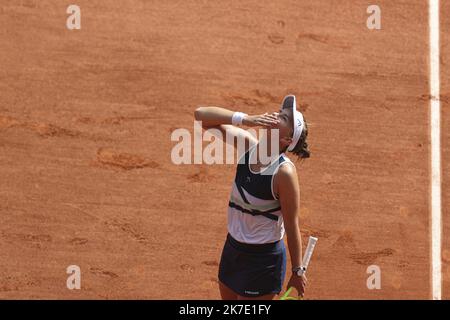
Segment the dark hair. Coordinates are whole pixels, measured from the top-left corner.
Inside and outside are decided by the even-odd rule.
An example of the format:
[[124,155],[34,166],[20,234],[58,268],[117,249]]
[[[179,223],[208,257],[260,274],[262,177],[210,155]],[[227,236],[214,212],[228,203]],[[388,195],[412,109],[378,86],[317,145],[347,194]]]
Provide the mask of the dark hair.
[[305,118],[304,121],[304,125],[305,125],[301,135],[295,147],[291,152],[296,155],[297,155],[299,159],[305,159],[310,157],[310,151],[308,148],[308,144],[306,140],[308,135],[308,126]]

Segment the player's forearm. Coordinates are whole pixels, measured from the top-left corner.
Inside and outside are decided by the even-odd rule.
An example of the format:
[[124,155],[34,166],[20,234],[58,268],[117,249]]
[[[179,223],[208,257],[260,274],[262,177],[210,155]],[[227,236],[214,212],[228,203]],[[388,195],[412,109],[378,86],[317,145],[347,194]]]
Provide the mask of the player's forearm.
[[211,127],[220,125],[225,124],[232,124],[232,117],[234,113],[233,111],[224,108],[218,107],[200,107],[195,110],[195,119],[198,121],[202,121],[202,127]]
[[287,239],[289,251],[290,254],[292,267],[298,267],[302,265],[302,242],[300,229],[297,223],[296,223],[289,228],[290,229],[286,229],[287,233]]

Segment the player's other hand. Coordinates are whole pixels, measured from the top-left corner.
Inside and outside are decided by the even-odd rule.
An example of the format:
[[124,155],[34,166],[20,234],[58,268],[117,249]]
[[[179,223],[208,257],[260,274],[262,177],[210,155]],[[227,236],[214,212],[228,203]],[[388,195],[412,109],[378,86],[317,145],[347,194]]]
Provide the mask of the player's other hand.
[[278,117],[278,113],[274,112],[270,114],[266,112],[267,113],[265,113],[261,115],[250,115],[246,116],[243,120],[243,124],[251,127],[258,126],[271,127],[276,125],[281,122],[280,121]]
[[287,286],[287,288],[293,287],[296,288],[299,294],[299,296],[303,298],[304,294],[307,284],[307,279],[305,275],[300,276],[293,274],[292,274]]

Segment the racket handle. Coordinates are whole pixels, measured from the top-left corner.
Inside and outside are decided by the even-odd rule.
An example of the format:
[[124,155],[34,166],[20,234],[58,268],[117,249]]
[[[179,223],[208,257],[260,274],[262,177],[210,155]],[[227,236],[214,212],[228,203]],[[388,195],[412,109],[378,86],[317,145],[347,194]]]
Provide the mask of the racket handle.
[[290,287],[280,299],[281,300],[298,300],[297,298],[293,297],[290,296],[291,291],[292,293],[293,287]]

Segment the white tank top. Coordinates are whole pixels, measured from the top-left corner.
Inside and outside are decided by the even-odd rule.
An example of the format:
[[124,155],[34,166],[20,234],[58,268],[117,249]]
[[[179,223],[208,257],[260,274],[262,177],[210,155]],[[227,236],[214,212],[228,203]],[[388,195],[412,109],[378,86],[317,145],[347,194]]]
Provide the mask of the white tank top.
[[294,165],[283,152],[271,165],[264,168],[259,173],[253,172],[250,168],[250,164],[249,160],[256,147],[256,145],[244,154],[237,166],[235,179],[232,188],[229,202],[228,213],[228,231],[233,238],[240,242],[252,244],[260,244],[276,242],[282,239],[285,233],[283,219],[279,200],[273,192],[273,178],[282,163],[288,163]]

